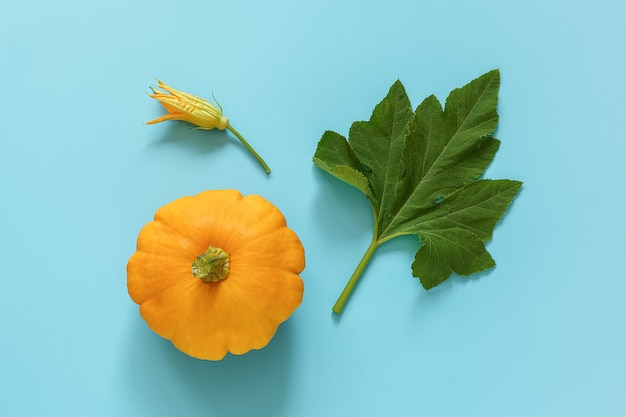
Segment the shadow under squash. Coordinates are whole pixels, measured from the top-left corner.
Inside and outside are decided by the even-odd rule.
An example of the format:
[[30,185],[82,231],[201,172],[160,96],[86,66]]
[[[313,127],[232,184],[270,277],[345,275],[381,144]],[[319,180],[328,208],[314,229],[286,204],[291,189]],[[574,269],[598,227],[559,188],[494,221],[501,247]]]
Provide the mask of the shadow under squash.
[[190,357],[179,351],[168,341],[153,333],[139,317],[130,338],[132,344],[128,350],[127,378],[129,395],[137,408],[138,415],[163,416],[181,415],[188,416],[198,415],[227,417],[250,416],[279,416],[285,404],[290,384],[291,348],[289,321],[282,324],[273,338],[265,348],[239,356],[228,354],[222,361],[204,361]]

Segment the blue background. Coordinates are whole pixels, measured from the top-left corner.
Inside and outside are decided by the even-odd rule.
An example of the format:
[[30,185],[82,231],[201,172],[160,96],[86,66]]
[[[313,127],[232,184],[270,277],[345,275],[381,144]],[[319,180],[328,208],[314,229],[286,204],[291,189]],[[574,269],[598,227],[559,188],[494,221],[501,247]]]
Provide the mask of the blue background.
[[[626,416],[626,280],[624,276],[625,190],[626,4],[621,0],[437,1],[214,1],[26,1],[0,4],[0,193],[0,416],[383,416]],[[367,119],[395,79],[402,79],[414,107],[431,92],[444,101],[449,91],[494,68],[501,69],[499,152],[486,177],[523,180],[524,189],[498,226],[488,248],[498,263],[496,269],[468,278],[455,277],[427,293],[409,271],[418,242],[410,237],[391,241],[379,249],[339,320],[330,308],[367,247],[372,233],[370,205],[357,191],[315,168],[310,160],[324,130],[346,134],[352,121]],[[224,187],[262,195],[279,207],[306,247],[305,301],[265,349],[208,363],[185,356],[148,329],[126,292],[126,262],[134,251],[137,233],[159,207],[181,196]],[[269,163],[273,170],[269,178],[230,133],[191,130],[185,123],[144,124],[164,111],[146,95],[156,78],[209,99],[213,91],[233,124]]]

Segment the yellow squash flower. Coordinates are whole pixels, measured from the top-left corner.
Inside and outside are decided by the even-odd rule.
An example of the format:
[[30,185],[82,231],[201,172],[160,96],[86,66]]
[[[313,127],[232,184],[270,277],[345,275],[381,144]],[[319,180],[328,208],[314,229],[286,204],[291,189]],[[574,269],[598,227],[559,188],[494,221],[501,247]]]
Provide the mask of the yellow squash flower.
[[151,86],[153,93],[148,96],[159,101],[167,111],[165,115],[150,121],[146,124],[153,124],[168,120],[176,120],[188,122],[196,126],[200,129],[209,130],[216,128],[220,130],[229,129],[255,157],[262,166],[266,173],[270,173],[270,168],[260,156],[249,144],[242,136],[242,135],[231,126],[227,117],[222,114],[222,108],[218,102],[219,109],[209,102],[191,94],[180,91],[171,87],[159,80],[159,87],[167,92],[163,92]]

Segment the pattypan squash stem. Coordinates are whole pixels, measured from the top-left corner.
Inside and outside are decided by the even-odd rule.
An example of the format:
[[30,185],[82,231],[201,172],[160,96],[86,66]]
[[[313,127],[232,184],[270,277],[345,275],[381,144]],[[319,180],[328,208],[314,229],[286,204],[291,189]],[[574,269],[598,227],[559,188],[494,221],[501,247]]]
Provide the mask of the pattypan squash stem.
[[267,174],[270,174],[271,170],[264,160],[261,157],[251,146],[244,138],[240,133],[229,124],[227,127],[241,142],[245,146],[248,151],[252,153],[259,163],[260,163]]
[[206,283],[219,281],[227,278],[230,270],[230,255],[222,249],[211,246],[210,245],[206,252],[197,257],[192,266],[192,274]]
[[375,234],[370,244],[358,265],[348,282],[335,304],[332,309],[333,313],[340,314],[351,293],[372,257],[379,244],[376,233]]

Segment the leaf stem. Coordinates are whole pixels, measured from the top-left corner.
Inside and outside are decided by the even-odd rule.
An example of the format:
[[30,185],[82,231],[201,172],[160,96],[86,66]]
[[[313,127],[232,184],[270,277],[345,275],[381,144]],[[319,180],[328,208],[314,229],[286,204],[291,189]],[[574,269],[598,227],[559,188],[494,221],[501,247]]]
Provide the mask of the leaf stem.
[[271,170],[263,159],[251,146],[244,138],[240,133],[229,124],[227,128],[238,138],[248,151],[252,153],[253,155],[262,166],[266,173],[270,174]]
[[379,244],[379,243],[375,232],[373,239],[355,270],[341,294],[332,309],[333,313],[340,314],[351,293],[372,257]]

